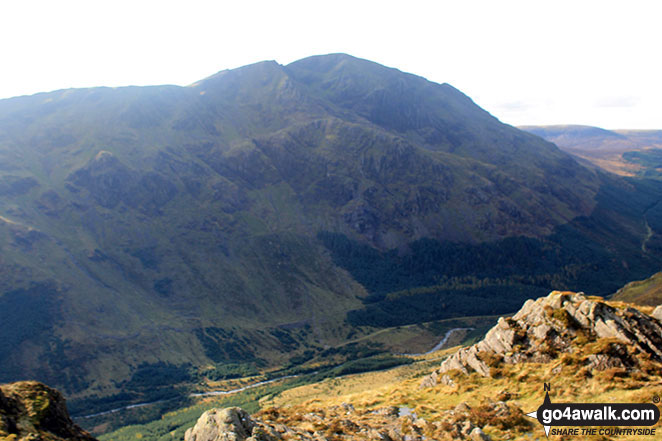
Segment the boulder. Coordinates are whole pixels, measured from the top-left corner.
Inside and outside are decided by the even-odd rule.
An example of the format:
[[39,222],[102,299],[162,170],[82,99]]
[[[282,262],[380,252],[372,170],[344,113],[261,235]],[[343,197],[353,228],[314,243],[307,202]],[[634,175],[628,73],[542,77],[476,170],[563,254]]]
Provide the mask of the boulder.
[[662,321],[662,305],[658,305],[653,312],[652,315],[655,318],[659,321]]
[[243,441],[251,439],[270,440],[277,439],[266,436],[247,412],[240,408],[236,407],[221,409],[212,409],[202,414],[193,428],[188,429],[185,434],[185,441]]

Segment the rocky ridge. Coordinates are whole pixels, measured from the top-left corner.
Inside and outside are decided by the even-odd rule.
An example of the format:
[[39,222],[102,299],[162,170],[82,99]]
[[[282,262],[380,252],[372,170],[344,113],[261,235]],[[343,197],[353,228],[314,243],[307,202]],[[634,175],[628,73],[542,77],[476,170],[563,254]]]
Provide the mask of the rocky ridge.
[[79,427],[70,419],[63,396],[57,391],[37,382],[31,381],[26,381],[0,385],[0,441],[19,441],[23,440],[38,441],[58,441],[62,440],[83,441],[96,441],[91,435]]
[[492,368],[500,363],[512,364],[525,362],[538,363],[549,363],[564,354],[574,354],[579,356],[580,368],[599,371],[611,368],[638,369],[645,360],[662,362],[662,307],[657,307],[650,316],[628,305],[608,302],[599,297],[590,297],[580,293],[554,291],[546,297],[527,301],[518,313],[509,318],[501,318],[479,343],[460,350],[442,362],[440,368],[422,381],[422,388],[441,383],[448,384],[453,381],[447,373],[456,370],[466,374],[476,372],[482,376],[488,377],[492,375]]

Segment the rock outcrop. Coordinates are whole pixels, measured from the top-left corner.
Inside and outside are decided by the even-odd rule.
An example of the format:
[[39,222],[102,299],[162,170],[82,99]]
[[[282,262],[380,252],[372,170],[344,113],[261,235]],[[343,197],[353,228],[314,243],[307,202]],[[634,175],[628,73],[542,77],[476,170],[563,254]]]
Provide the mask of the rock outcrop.
[[185,441],[325,441],[329,440],[340,441],[360,440],[371,441],[422,441],[426,439],[444,439],[482,441],[491,439],[481,428],[488,424],[507,427],[523,426],[528,428],[530,423],[519,408],[502,402],[489,402],[473,409],[465,403],[443,412],[432,422],[419,417],[409,409],[391,406],[370,410],[357,410],[350,404],[325,408],[272,408],[261,411],[253,417],[238,407],[210,410],[202,415],[194,427],[185,432]]
[[656,307],[652,314],[652,316],[660,321],[662,321],[662,305],[660,305]]
[[588,297],[580,293],[554,291],[546,297],[527,301],[518,313],[510,318],[500,318],[496,326],[489,331],[483,340],[472,346],[460,350],[442,362],[438,370],[423,380],[422,387],[434,386],[445,373],[454,369],[465,373],[476,372],[483,376],[491,376],[491,367],[500,362],[511,364],[525,362],[545,363],[553,360],[563,353],[574,353],[580,344],[585,347],[589,343],[603,343],[595,345],[595,353],[585,355],[581,362],[592,369],[603,370],[616,367],[623,368],[635,368],[641,356],[658,362],[662,360],[662,309],[656,308],[651,317],[632,307],[609,303],[598,297]]
[[274,429],[258,420],[254,420],[245,410],[237,407],[232,407],[221,409],[212,409],[202,414],[193,428],[188,429],[185,434],[185,441],[274,441],[282,438],[274,431]]
[[52,441],[70,440],[75,441],[96,441],[93,437],[79,427],[70,419],[63,396],[57,391],[37,382],[31,381],[0,385],[0,441],[35,441],[39,440]]

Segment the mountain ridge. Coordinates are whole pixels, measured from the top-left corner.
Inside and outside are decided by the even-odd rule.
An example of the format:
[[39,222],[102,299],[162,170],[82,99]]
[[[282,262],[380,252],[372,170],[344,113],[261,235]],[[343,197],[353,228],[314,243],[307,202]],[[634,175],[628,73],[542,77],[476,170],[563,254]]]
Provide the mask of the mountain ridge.
[[[659,213],[648,208],[662,197],[656,182],[628,181],[585,168],[547,141],[502,124],[456,89],[351,57],[322,57],[283,66],[270,62],[222,72],[189,86],[70,90],[0,101],[0,246],[0,300],[8,311],[22,312],[18,321],[1,316],[0,329],[19,350],[0,354],[3,382],[31,376],[48,382],[79,398],[113,396],[138,383],[144,370],[175,371],[177,378],[187,378],[188,370],[227,364],[281,367],[310,349],[314,352],[344,342],[354,333],[370,332],[362,309],[379,308],[382,327],[393,320],[393,305],[438,314],[427,321],[466,314],[462,309],[435,310],[431,305],[466,304],[468,298],[490,299],[488,314],[511,312],[528,297],[557,284],[569,288],[607,273],[600,291],[651,272],[661,262]],[[36,325],[25,318],[29,307],[45,319]],[[647,236],[644,214],[653,229],[644,253],[640,245]],[[530,267],[531,259],[542,259],[544,270]],[[155,387],[171,392],[164,376]],[[385,295],[410,289],[413,295]],[[143,397],[148,387],[132,391]]]

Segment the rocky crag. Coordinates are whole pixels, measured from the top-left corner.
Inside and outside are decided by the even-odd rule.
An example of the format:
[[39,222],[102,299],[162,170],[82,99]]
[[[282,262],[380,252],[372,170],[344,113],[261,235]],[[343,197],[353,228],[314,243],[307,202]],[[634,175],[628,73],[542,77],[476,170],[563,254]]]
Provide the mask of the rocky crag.
[[63,396],[57,391],[37,382],[32,381],[0,385],[0,441],[39,441],[58,441],[62,440],[81,441],[96,441],[92,436],[73,423],[69,416]]
[[509,318],[501,318],[479,343],[460,350],[442,362],[439,369],[424,379],[422,386],[427,387],[442,383],[447,384],[453,381],[447,373],[458,370],[466,374],[474,372],[486,377],[492,376],[492,369],[500,363],[547,363],[556,360],[578,363],[578,369],[584,369],[589,376],[593,370],[602,371],[613,368],[631,371],[643,368],[648,364],[662,361],[662,307],[658,307],[649,315],[626,304],[606,301],[599,297],[590,297],[580,293],[554,291],[546,297],[527,301],[518,313]]

